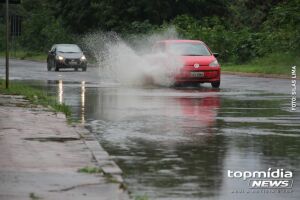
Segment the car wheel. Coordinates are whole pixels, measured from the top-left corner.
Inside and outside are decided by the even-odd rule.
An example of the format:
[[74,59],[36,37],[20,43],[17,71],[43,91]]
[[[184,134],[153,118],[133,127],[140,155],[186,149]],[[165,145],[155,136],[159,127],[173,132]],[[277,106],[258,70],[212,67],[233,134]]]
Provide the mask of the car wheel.
[[200,87],[200,83],[194,82],[190,83],[189,82],[188,86],[195,87],[195,88]]
[[82,71],[86,71],[87,69],[87,67],[83,67],[82,70]]
[[214,81],[216,82],[211,82],[212,87],[215,88],[219,88],[220,86],[220,81]]
[[177,87],[182,87],[184,85],[181,83],[174,83],[174,85],[172,86]]
[[77,71],[78,71],[78,67],[75,67],[74,70]]
[[59,71],[59,67],[55,61],[54,63],[55,71]]
[[50,71],[51,71],[51,67],[49,63],[47,61],[47,70]]

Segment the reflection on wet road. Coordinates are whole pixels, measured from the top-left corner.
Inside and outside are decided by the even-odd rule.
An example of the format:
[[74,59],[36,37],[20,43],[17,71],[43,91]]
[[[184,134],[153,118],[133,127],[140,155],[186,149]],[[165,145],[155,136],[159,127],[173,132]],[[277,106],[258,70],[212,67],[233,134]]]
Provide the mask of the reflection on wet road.
[[[73,107],[74,113],[73,117],[86,124],[89,129],[97,135],[101,144],[114,158],[123,170],[125,180],[134,196],[146,194],[150,199],[253,199],[261,198],[268,199],[297,199],[299,195],[299,180],[298,171],[300,164],[300,123],[300,115],[289,111],[287,103],[287,95],[262,92],[258,91],[242,91],[226,89],[216,90],[203,87],[199,89],[191,88],[187,89],[177,88],[156,88],[90,87],[85,82],[77,83],[64,83],[62,92],[59,80],[57,84],[48,84],[49,88],[54,91],[57,86],[58,99],[64,93],[64,101]],[[253,171],[280,168],[294,171],[294,192],[266,194],[235,194],[240,191],[249,192],[247,182],[239,180],[232,180],[227,177],[227,170]]]

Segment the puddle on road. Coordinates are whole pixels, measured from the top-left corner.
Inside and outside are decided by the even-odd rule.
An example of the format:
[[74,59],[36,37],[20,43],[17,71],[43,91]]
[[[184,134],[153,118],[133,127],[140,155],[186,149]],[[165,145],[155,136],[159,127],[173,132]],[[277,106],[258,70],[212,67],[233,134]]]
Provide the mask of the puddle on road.
[[[272,199],[299,199],[299,187],[300,179],[298,174],[300,167],[300,126],[299,122],[300,114],[289,112],[288,107],[289,99],[287,95],[264,93],[260,91],[214,90],[205,87],[200,89],[149,88],[92,87],[87,83],[67,83],[59,82],[46,84],[49,92],[58,95],[59,99],[72,107],[73,113],[72,117],[77,119],[86,125],[98,137],[101,144],[113,157],[123,171],[125,179],[133,196],[146,194],[151,199]],[[251,171],[264,170],[268,168],[292,170],[295,174],[294,178],[295,192],[290,193],[254,194],[234,194],[233,192],[239,190],[248,191],[248,183],[244,181],[235,181],[227,177],[227,170]]]

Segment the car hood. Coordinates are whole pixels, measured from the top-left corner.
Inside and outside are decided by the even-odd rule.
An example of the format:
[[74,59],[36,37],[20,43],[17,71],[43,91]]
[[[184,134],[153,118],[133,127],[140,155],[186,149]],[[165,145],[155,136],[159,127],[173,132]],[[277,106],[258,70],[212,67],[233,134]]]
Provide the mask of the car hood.
[[62,53],[60,52],[56,54],[59,56],[63,56],[65,58],[72,58],[74,59],[79,58],[77,59],[81,58],[82,55],[83,57],[83,53],[82,52],[76,53]]
[[213,61],[217,59],[215,57],[211,55],[212,56],[181,56],[182,61],[185,66],[192,66],[197,63],[197,64],[202,65],[208,65]]

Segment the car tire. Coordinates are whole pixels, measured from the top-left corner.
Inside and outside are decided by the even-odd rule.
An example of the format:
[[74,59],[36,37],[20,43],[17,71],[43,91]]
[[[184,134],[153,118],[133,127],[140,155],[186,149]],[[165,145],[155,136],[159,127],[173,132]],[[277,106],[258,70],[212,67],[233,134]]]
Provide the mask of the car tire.
[[78,71],[78,67],[75,67],[74,70],[77,71]]
[[216,82],[211,82],[211,86],[214,88],[219,88],[220,86],[220,81],[214,81]]
[[59,71],[59,67],[55,61],[54,64],[55,71]]
[[82,71],[86,71],[87,69],[87,67],[83,67],[82,70]]
[[182,87],[184,85],[181,83],[174,83],[174,85],[173,86],[177,88],[178,87]]
[[200,87],[200,83],[196,82],[191,82],[193,83],[189,83],[188,86],[195,87],[196,88]]
[[49,63],[47,61],[47,70],[50,71],[51,71],[51,67]]

